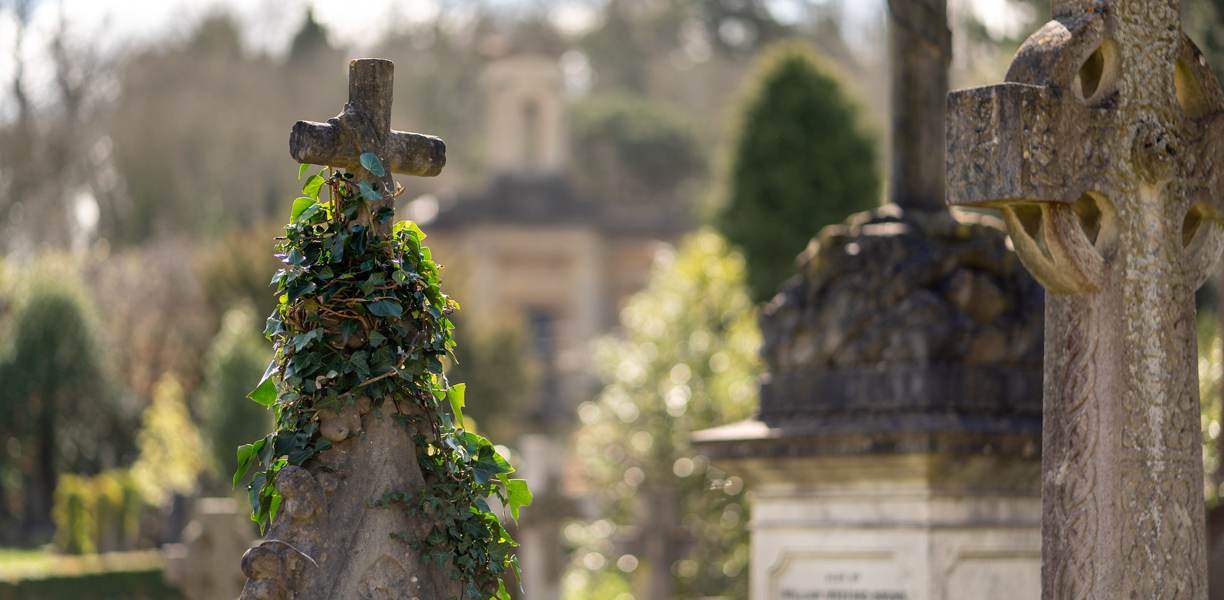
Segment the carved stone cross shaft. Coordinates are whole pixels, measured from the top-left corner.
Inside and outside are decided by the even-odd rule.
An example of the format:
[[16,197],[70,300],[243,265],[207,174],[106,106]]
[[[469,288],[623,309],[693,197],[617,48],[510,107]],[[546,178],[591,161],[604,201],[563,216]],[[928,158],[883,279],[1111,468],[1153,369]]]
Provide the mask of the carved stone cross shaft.
[[[378,191],[394,191],[393,173],[420,176],[437,176],[445,165],[445,145],[441,139],[425,135],[390,130],[394,63],[380,59],[358,59],[350,62],[349,83],[349,100],[340,114],[324,123],[298,121],[293,127],[290,139],[290,153],[299,163],[323,165],[345,169],[353,173],[356,181],[370,181]],[[375,152],[386,173],[380,178],[361,167],[360,155],[367,152]],[[391,195],[384,193],[384,201],[368,203],[371,212],[393,203]],[[376,232],[390,233],[389,223],[372,223]],[[357,220],[370,224],[369,213],[362,209]]]
[[1004,84],[952,92],[948,97],[947,146],[948,203],[1001,208],[1020,259],[1047,289],[1043,449],[1043,599],[1206,599],[1207,588],[1194,292],[1206,279],[1222,248],[1221,188],[1224,99],[1202,55],[1180,28],[1179,0],[1053,0],[1053,20],[1028,39],[1016,55]]

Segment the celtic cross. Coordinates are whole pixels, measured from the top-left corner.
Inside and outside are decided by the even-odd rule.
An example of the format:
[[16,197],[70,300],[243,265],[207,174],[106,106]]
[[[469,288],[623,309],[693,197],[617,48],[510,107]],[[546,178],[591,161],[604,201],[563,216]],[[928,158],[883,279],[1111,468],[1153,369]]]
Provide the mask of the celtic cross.
[[1202,54],[1181,30],[1179,0],[1052,0],[1053,20],[1024,42],[1003,84],[951,92],[947,104],[947,200],[952,205],[1000,208],[1020,259],[1047,289],[1043,444],[1042,595],[1045,600],[1207,598],[1207,584],[1194,292],[1207,279],[1224,243],[1220,173],[1224,168],[1224,97]]

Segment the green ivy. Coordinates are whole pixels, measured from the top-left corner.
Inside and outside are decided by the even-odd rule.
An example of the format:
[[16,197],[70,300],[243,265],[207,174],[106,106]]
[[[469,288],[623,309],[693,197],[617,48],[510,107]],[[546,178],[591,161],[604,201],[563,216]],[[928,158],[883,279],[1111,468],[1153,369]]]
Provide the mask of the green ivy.
[[[275,410],[276,430],[261,440],[239,447],[234,486],[253,467],[256,472],[248,489],[254,519],[264,531],[274,519],[281,500],[273,484],[284,465],[300,465],[332,444],[318,433],[317,412],[326,408],[337,412],[360,396],[370,396],[376,416],[389,406],[396,423],[428,433],[414,436],[419,464],[430,483],[418,490],[387,491],[383,498],[366,500],[368,507],[400,508],[435,525],[423,541],[399,532],[388,532],[442,567],[449,561],[454,579],[464,579],[468,597],[510,599],[501,578],[511,569],[518,573],[513,541],[487,502],[493,496],[517,518],[519,507],[530,504],[532,497],[524,481],[506,477],[514,470],[486,439],[463,428],[463,384],[450,386],[443,374],[443,357],[453,357],[450,315],[459,305],[440,291],[439,268],[422,242],[426,235],[411,221],[397,222],[388,237],[354,220],[365,201],[392,197],[392,192],[328,168],[306,179],[302,196],[293,202],[290,223],[275,250],[285,266],[273,277],[280,299],[264,333],[274,344],[274,359],[250,398]],[[373,152],[362,155],[361,165],[376,176],[385,171]],[[394,216],[391,207],[375,210],[373,219],[383,225]]]

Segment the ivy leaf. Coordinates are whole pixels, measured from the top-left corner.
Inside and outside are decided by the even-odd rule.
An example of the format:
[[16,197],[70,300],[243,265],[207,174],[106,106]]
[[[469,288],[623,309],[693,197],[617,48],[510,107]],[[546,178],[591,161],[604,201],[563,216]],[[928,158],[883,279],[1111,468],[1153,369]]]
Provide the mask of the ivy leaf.
[[259,522],[260,518],[260,492],[266,481],[267,477],[265,473],[256,473],[248,487],[248,499],[252,509],[252,520]]
[[300,165],[299,169],[298,178],[300,180],[305,172],[306,170],[310,165],[307,163],[308,164],[304,164]]
[[466,429],[463,419],[462,409],[465,405],[465,383],[459,383],[450,387],[447,394],[451,407],[453,411],[454,417],[460,428]]
[[295,222],[302,222],[307,220],[319,211],[323,207],[317,202],[312,204],[300,214],[298,216]]
[[268,318],[264,332],[265,337],[270,340],[277,335],[285,332],[285,330],[283,322],[273,316]]
[[315,283],[311,281],[299,281],[290,286],[287,292],[287,298],[286,303],[291,304],[297,299],[314,291],[315,291],[316,287]]
[[324,328],[315,328],[308,332],[295,336],[290,343],[294,346],[295,350],[300,352],[304,347],[312,341],[320,338],[324,332]]
[[369,312],[377,316],[384,317],[394,318],[398,319],[402,314],[403,310],[401,305],[396,301],[388,299],[383,299],[371,303],[366,306]]
[[[237,450],[237,457],[238,467],[234,475],[232,487],[236,488],[237,483],[244,477],[253,463],[258,451],[255,444],[246,444],[240,446]],[[262,440],[256,443],[262,443]]]
[[525,506],[530,506],[533,500],[533,496],[527,485],[526,480],[520,479],[508,479],[503,473],[498,476],[504,486],[508,494],[507,505],[510,508],[512,515],[516,521],[519,519],[519,508]]
[[387,339],[385,335],[377,331],[371,331],[369,335],[369,342],[371,346],[376,347],[380,346],[383,342]]
[[290,221],[294,223],[298,222],[300,215],[309,207],[316,203],[314,199],[306,197],[300,197],[294,200],[291,211],[291,217]]
[[382,195],[375,191],[372,184],[367,181],[362,181],[358,184],[360,189],[362,198],[373,201],[377,201],[382,199]]
[[349,339],[356,331],[360,324],[357,320],[345,320],[341,324],[342,343],[346,345]]
[[321,188],[324,183],[324,179],[318,175],[312,175],[305,183],[302,190],[305,195],[317,200]]
[[403,231],[408,231],[414,234],[418,242],[425,239],[426,235],[418,226],[415,222],[408,220],[396,222],[393,229],[395,233],[399,233]]
[[278,371],[277,362],[273,360],[266,371],[257,387],[247,395],[247,397],[265,406],[271,405],[275,400],[277,395],[274,377]]
[[368,152],[360,155],[359,159],[362,166],[372,174],[378,177],[383,177],[386,173],[376,154],[372,152]]

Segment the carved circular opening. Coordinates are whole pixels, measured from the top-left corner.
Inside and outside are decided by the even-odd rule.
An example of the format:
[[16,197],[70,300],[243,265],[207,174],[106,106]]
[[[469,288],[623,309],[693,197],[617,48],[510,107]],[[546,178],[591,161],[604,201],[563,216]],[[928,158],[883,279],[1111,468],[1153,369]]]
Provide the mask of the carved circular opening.
[[1039,206],[1020,204],[1010,207],[1027,235],[1035,239],[1040,237],[1042,221],[1042,212]]
[[1111,40],[1106,40],[1089,55],[1081,65],[1076,75],[1075,87],[1082,99],[1090,105],[1098,105],[1108,100],[1111,96],[1115,89],[1119,71],[1118,64],[1118,54],[1115,42]]
[[1081,67],[1079,72],[1081,89],[1082,96],[1086,99],[1091,98],[1098,88],[1104,69],[1104,56],[1099,48],[1091,54]]
[[1184,114],[1194,120],[1208,115],[1212,111],[1198,78],[1187,64],[1182,59],[1178,59],[1174,73],[1175,95],[1178,103]]
[[1102,214],[1100,208],[1094,198],[1088,194],[1083,194],[1076,202],[1073,207],[1075,213],[1079,221],[1080,226],[1091,244],[1095,245],[1100,231]]
[[1182,236],[1183,249],[1190,247],[1199,231],[1207,220],[1210,207],[1203,203],[1200,203],[1193,206],[1187,213],[1183,221]]

